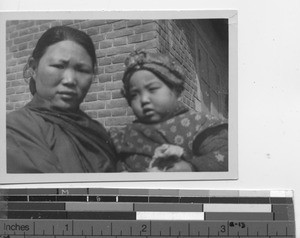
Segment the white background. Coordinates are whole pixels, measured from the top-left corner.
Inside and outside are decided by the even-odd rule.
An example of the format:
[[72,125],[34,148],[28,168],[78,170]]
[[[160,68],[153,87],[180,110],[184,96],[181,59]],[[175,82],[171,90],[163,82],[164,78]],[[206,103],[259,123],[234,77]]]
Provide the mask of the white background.
[[[300,108],[300,0],[285,1],[279,0],[236,0],[229,1],[225,0],[215,1],[211,0],[203,1],[199,0],[191,1],[157,0],[146,3],[139,0],[135,1],[100,1],[76,0],[68,1],[55,0],[47,1],[35,0],[0,0],[0,11],[6,11],[71,10],[77,11],[86,10],[218,10],[238,10],[238,146],[239,168],[239,179],[235,181],[154,182],[116,183],[102,183],[102,187],[170,188],[221,189],[251,189],[294,190],[297,234],[300,234]],[[85,184],[86,187],[96,186],[96,184]],[[2,117],[1,123],[6,121]],[[71,186],[78,186],[78,183]]]

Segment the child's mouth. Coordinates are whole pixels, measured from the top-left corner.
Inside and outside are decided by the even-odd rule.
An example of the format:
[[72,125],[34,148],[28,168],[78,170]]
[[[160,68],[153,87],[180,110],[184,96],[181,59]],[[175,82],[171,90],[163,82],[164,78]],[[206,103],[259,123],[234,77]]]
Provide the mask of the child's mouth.
[[149,109],[144,109],[143,111],[144,115],[148,117],[153,116],[155,112],[153,111],[155,110]]

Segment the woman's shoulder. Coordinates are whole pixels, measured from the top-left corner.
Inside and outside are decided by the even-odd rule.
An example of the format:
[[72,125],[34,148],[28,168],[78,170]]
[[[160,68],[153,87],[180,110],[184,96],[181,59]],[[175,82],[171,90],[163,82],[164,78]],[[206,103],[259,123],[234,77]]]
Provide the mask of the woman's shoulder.
[[7,127],[13,127],[26,126],[34,124],[37,125],[42,119],[40,118],[32,111],[25,106],[25,107],[19,109],[15,111],[11,112],[6,115],[6,121]]

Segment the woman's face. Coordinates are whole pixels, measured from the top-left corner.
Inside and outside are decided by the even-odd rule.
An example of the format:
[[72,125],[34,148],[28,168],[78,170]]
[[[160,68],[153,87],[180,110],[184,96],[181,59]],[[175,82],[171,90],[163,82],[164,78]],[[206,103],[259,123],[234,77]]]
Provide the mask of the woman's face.
[[48,47],[46,51],[40,60],[37,66],[33,77],[36,83],[36,93],[41,97],[50,103],[50,107],[61,110],[77,110],[87,93],[91,84],[93,76],[93,66],[91,58],[85,49],[81,46],[73,41],[66,40],[54,44]]

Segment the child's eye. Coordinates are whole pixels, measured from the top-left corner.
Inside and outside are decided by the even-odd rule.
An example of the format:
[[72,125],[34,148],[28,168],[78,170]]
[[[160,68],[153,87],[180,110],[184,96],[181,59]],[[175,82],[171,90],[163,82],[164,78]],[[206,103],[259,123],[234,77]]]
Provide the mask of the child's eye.
[[137,93],[131,93],[130,95],[131,99],[133,99],[137,97]]

